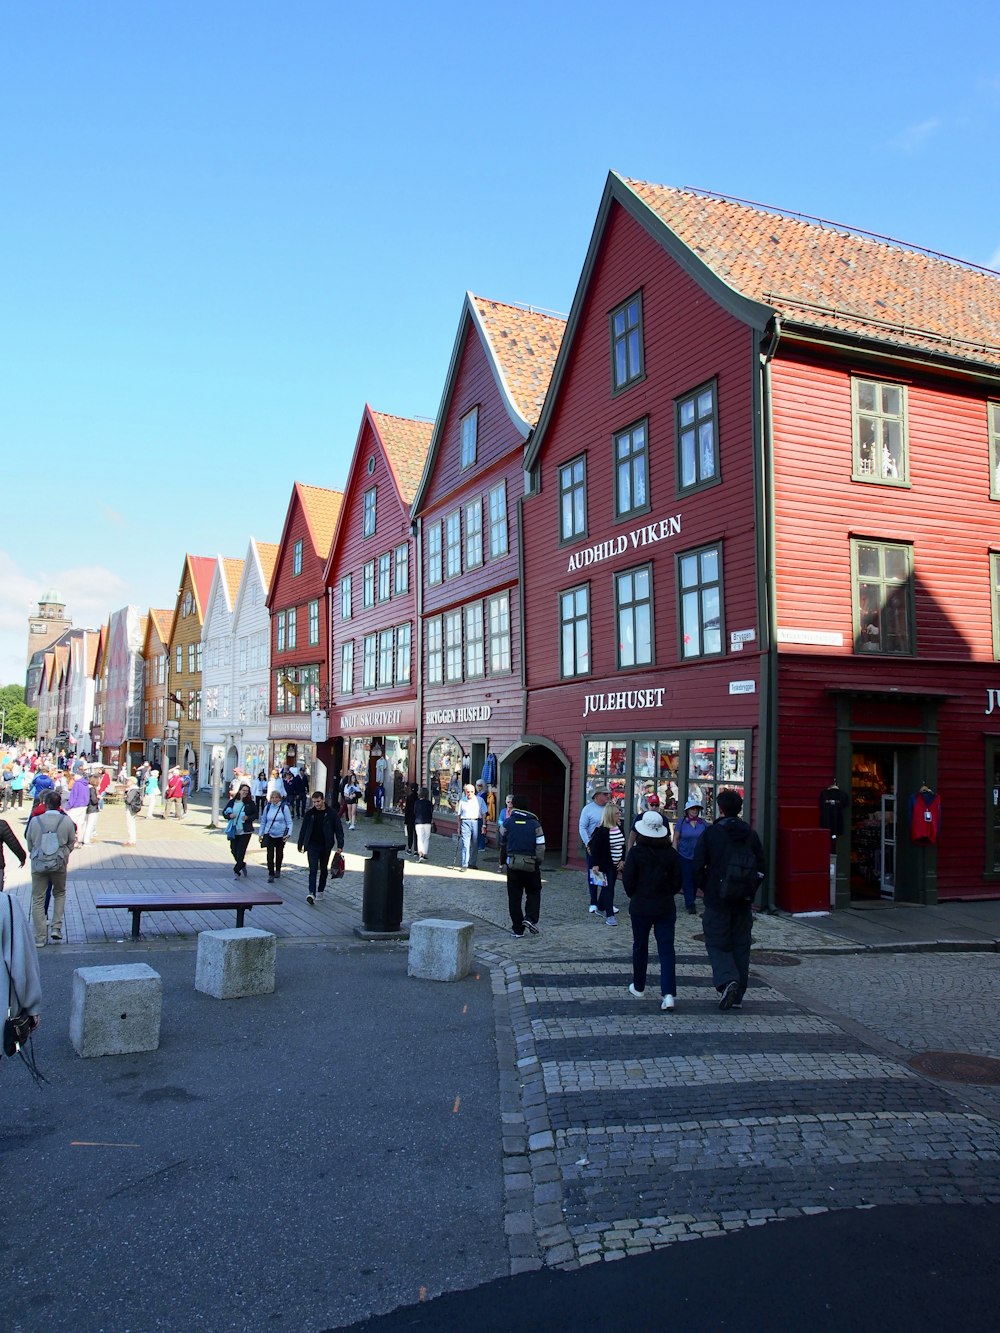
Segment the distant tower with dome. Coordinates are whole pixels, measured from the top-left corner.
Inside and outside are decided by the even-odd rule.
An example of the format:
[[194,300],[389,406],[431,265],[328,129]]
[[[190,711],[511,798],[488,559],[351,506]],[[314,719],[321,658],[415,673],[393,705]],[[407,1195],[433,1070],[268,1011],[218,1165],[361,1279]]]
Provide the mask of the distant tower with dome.
[[66,602],[55,589],[50,589],[39,601],[36,613],[29,615],[25,693],[26,704],[30,707],[34,706],[45,650],[72,627],[72,619],[66,615]]

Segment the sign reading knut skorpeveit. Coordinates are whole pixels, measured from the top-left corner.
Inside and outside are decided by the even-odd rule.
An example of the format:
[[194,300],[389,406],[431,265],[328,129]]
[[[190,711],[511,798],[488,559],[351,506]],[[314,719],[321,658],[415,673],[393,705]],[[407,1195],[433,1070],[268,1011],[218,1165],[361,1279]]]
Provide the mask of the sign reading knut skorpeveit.
[[676,514],[655,523],[644,525],[619,536],[572,553],[569,557],[567,572],[571,573],[623,554],[630,548],[639,549],[681,534],[681,514]]

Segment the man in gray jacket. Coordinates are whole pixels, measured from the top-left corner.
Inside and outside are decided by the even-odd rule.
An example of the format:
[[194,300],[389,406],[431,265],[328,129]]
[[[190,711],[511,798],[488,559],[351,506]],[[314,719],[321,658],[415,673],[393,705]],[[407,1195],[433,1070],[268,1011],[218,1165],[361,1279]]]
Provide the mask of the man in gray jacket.
[[[49,937],[55,943],[63,940],[63,918],[65,906],[67,864],[76,841],[76,830],[73,820],[61,812],[61,793],[56,789],[45,794],[46,809],[44,813],[32,819],[28,828],[26,839],[31,860],[32,896],[32,913],[36,947],[44,947]],[[45,893],[50,880],[53,892],[53,912],[50,935],[45,912]]]

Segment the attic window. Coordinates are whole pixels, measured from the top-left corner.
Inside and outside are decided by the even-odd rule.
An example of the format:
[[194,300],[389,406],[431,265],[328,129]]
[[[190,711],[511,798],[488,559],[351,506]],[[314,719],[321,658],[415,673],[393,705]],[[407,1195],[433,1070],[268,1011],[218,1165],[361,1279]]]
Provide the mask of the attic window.
[[373,475],[375,470],[376,464],[375,456],[374,455],[369,458],[367,465],[367,470],[369,475]]
[[293,548],[292,571],[293,576],[301,575],[302,569],[303,543],[301,539],[295,542]]

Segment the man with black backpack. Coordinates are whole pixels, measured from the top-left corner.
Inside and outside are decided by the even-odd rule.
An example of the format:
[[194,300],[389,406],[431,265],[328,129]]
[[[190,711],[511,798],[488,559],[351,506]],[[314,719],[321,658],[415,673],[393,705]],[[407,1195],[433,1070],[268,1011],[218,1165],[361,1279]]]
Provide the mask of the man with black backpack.
[[[73,820],[61,811],[61,792],[52,789],[45,797],[46,809],[44,813],[31,819],[26,838],[31,859],[32,899],[32,911],[36,947],[44,947],[50,938],[55,943],[63,940],[63,920],[66,892],[66,876],[68,861],[76,840],[76,830]],[[51,880],[53,897],[53,913],[50,933],[47,938],[48,925],[45,912],[46,889]]]
[[702,921],[705,942],[721,1009],[740,1008],[748,983],[753,917],[753,903],[765,873],[764,853],[758,835],[740,816],[743,802],[739,792],[727,789],[719,792],[717,802],[720,818],[710,826],[696,844],[693,869],[694,882],[702,891],[705,905]]
[[501,859],[506,868],[508,903],[513,936],[521,939],[526,932],[532,935],[539,934],[540,899],[541,891],[540,863],[545,853],[544,833],[535,815],[519,808],[515,802],[499,830],[501,849]]

